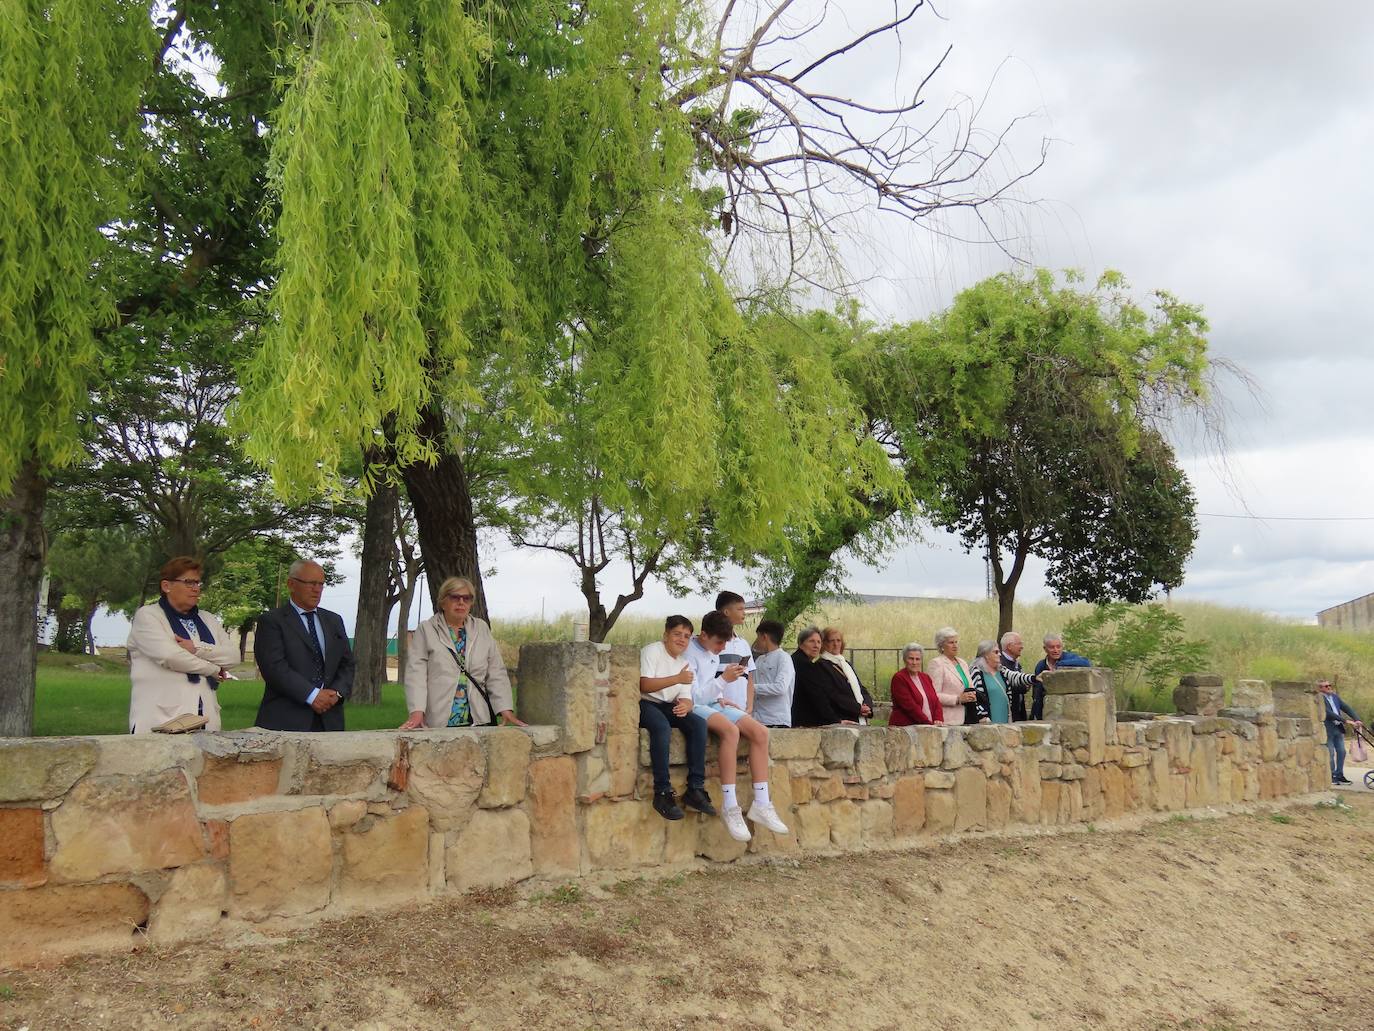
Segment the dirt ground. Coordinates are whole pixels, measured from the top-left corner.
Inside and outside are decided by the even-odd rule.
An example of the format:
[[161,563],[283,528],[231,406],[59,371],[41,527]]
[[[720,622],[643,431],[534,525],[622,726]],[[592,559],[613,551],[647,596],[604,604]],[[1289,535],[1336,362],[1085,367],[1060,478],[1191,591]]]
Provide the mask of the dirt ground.
[[1374,950],[1369,949],[1369,888],[1374,879],[1374,791],[1342,791],[1339,805],[1303,804],[1216,819],[1178,817],[1140,829],[970,840],[909,851],[721,869],[660,879],[500,892],[333,923],[232,946],[203,944],[76,960],[51,969],[0,973],[0,1028],[427,1028],[534,1029],[906,1028],[1353,1029],[1374,1027]]

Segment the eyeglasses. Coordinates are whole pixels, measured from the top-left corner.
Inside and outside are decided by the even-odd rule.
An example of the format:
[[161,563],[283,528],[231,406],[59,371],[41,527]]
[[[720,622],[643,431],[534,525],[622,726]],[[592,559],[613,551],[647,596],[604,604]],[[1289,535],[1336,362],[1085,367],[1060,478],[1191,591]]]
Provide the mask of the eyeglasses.
[[450,593],[445,597],[448,599],[463,603],[470,603],[474,600],[474,596],[472,594],[462,593]]
[[167,582],[178,583],[192,589],[198,589],[203,587],[204,581],[197,579],[174,579]]
[[315,588],[321,588],[325,585],[325,581],[321,580],[306,580],[295,577],[288,577],[288,579],[292,580],[304,586]]

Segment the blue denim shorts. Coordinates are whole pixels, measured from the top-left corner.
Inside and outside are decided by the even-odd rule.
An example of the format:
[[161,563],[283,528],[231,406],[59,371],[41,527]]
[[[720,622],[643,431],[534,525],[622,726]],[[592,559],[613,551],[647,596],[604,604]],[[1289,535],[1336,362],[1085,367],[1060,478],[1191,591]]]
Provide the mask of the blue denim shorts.
[[694,705],[693,711],[701,716],[703,720],[709,719],[711,714],[717,713],[726,717],[733,725],[749,715],[744,710],[730,706],[725,706],[718,703]]

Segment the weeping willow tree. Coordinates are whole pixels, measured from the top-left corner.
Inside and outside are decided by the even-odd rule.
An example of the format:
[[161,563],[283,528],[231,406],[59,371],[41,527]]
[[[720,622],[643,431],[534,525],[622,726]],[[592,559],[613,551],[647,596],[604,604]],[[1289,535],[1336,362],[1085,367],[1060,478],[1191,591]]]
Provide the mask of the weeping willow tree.
[[6,186],[0,192],[0,669],[0,735],[26,735],[31,731],[36,647],[35,610],[43,566],[42,516],[50,472],[73,462],[80,454],[77,420],[100,358],[97,333],[117,319],[111,284],[102,264],[110,243],[101,230],[122,211],[135,161],[138,101],[157,49],[145,4],[112,0],[90,3],[85,0],[0,0],[0,177]]

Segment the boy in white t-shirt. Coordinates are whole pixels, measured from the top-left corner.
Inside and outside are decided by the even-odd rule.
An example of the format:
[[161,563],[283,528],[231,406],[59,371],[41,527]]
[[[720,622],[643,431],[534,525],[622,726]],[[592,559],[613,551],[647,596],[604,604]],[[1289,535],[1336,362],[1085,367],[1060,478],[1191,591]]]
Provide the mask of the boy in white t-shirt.
[[734,634],[729,618],[717,610],[704,615],[700,633],[692,639],[683,656],[692,667],[694,711],[706,720],[706,726],[718,739],[719,770],[724,802],[721,817],[731,838],[745,842],[751,837],[737,799],[735,780],[739,739],[743,737],[750,742],[749,764],[753,782],[754,798],[747,818],[778,834],[790,833],[770,802],[768,784],[768,729],[748,715],[742,705],[733,699],[739,692],[738,682],[746,678],[746,665],[741,662],[732,663],[721,669],[719,657]]
[[716,816],[716,811],[704,789],[707,730],[705,720],[693,712],[693,674],[683,655],[692,638],[693,624],[684,615],[667,616],[662,640],[646,646],[640,652],[640,727],[648,730],[655,792],[652,806],[667,820],[682,820],[685,814],[673,793],[669,771],[670,730],[675,727],[683,733],[686,742],[688,778],[683,804],[708,815]]
[[732,635],[719,656],[719,663],[722,670],[729,665],[738,663],[744,666],[746,675],[732,684],[727,696],[740,705],[748,715],[754,715],[755,705],[756,666],[751,646],[736,631],[745,621],[745,600],[741,595],[730,591],[721,591],[716,598],[715,608],[729,619],[732,627]]

